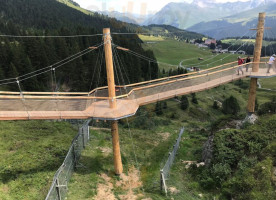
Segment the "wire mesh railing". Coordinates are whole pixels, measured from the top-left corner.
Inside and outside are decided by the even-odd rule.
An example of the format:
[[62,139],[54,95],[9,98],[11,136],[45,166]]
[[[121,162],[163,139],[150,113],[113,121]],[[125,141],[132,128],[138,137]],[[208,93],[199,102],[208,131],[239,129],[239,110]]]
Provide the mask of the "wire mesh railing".
[[84,149],[86,145],[90,138],[89,128],[89,124],[91,120],[87,120],[79,129],[78,134],[73,140],[65,159],[63,163],[57,171],[53,179],[53,181],[49,191],[45,200],[65,200],[68,189],[68,184],[73,173],[75,168],[78,167],[78,162],[80,158],[82,150]]
[[184,126],[180,131],[178,138],[176,141],[175,145],[173,146],[173,150],[169,154],[168,160],[166,162],[164,166],[160,171],[160,186],[161,190],[164,190],[167,195],[167,189],[166,180],[170,179],[169,178],[170,169],[173,163],[178,150],[182,135],[183,135],[184,131]]

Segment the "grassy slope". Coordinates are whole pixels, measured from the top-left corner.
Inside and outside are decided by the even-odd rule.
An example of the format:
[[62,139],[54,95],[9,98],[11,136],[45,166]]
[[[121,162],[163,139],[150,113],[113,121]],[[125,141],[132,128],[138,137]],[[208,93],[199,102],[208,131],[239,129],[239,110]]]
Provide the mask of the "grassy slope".
[[[168,126],[161,126],[153,130],[147,130],[145,135],[145,130],[131,128],[131,132],[133,135],[133,140],[135,152],[137,156],[137,160],[141,170],[141,178],[143,182],[143,187],[136,190],[135,194],[143,194],[143,197],[150,197],[153,199],[164,199],[164,197],[159,191],[159,182],[158,180],[161,163],[164,164],[168,154],[168,149],[170,149],[174,143],[179,131],[178,127],[182,126],[178,121],[174,121]],[[85,166],[78,169],[76,173],[75,173],[69,186],[69,193],[68,200],[83,199],[92,199],[97,193],[97,185],[104,182],[99,175],[105,173],[112,178],[114,183],[119,177],[114,176],[113,171],[112,153],[111,152],[107,155],[101,151],[100,147],[103,148],[112,148],[111,137],[109,131],[92,131],[93,136],[89,146],[82,156],[81,163]],[[131,166],[137,166],[135,160],[135,155],[133,149],[132,142],[127,129],[120,127],[120,140],[124,170],[125,174]],[[125,194],[128,192],[120,187],[114,187],[113,192],[117,198],[121,195]],[[190,194],[185,194],[189,199],[193,199],[195,195],[191,191],[186,191]],[[166,133],[170,133],[168,139],[164,140],[162,139],[162,135]]]
[[[224,59],[224,62],[231,62],[236,60],[237,55],[227,54],[222,54],[217,56],[213,55],[209,49],[203,48],[199,48],[192,44],[187,44],[186,42],[182,41],[173,40],[173,39],[151,37],[139,36],[145,43],[142,45],[145,50],[149,49],[153,51],[156,58],[158,62],[163,62],[174,65],[179,65],[180,61],[187,60],[182,63],[183,66],[198,65],[206,65],[201,67],[202,69],[218,65],[222,63],[221,59]],[[159,64],[160,69],[168,70],[173,67],[162,64]],[[205,60],[199,62],[198,58],[204,58]],[[211,65],[210,63],[215,61],[219,61]],[[157,42],[155,43],[146,43],[148,42]],[[191,58],[195,58],[192,61]]]
[[26,121],[14,122],[0,122],[0,200],[9,200],[22,199],[31,200],[44,199],[46,196],[56,171],[62,163],[68,150],[72,140],[77,131],[73,129],[70,124],[63,122],[41,121]]
[[62,3],[63,3],[68,6],[84,13],[85,14],[89,15],[93,15],[93,12],[90,11],[83,8],[79,7],[75,5],[70,2],[69,2],[66,0],[56,0],[58,1]]

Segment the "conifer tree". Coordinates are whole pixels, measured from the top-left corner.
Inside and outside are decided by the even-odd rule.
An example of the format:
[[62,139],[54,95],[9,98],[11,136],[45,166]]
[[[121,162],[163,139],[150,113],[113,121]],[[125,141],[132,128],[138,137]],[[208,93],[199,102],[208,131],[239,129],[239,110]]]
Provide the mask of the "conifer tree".
[[181,104],[181,109],[184,110],[186,110],[189,106],[189,102],[187,97],[186,96],[182,96],[181,98],[181,102],[180,106]]
[[236,115],[240,110],[240,107],[238,102],[236,98],[232,96],[230,96],[230,97],[224,100],[222,105],[222,109],[223,113],[228,114]]
[[156,104],[155,109],[155,113],[158,115],[162,115],[163,113],[161,101],[160,103],[159,100]]
[[197,104],[198,104],[198,101],[195,93],[192,93],[192,103]]

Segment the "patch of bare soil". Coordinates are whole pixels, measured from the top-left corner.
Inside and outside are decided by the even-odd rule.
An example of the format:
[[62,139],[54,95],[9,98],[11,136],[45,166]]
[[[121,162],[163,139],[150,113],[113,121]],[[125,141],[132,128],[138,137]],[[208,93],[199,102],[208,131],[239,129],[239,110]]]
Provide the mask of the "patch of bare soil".
[[157,135],[161,137],[163,141],[165,141],[169,138],[170,134],[169,132],[166,132],[162,133],[157,133],[159,134]]
[[121,175],[121,180],[116,182],[116,186],[128,191],[126,195],[119,195],[120,199],[123,200],[134,200],[138,198],[138,196],[134,194],[133,190],[141,187],[142,186],[142,182],[140,181],[139,172],[133,165],[129,170],[128,175],[128,176],[124,174]]
[[[142,182],[140,180],[139,172],[133,165],[129,170],[128,175],[123,174],[120,176],[120,180],[116,181],[115,182],[113,186],[113,182],[111,178],[105,174],[101,174],[101,176],[100,176],[104,181],[104,183],[102,183],[98,184],[97,193],[97,197],[96,195],[95,200],[107,200],[105,199],[111,200],[115,200],[116,198],[113,192],[114,186],[119,187],[126,191],[126,194],[122,195],[119,195],[119,199],[122,200],[134,200],[143,197],[143,194],[135,194],[134,190],[139,188],[142,186]],[[152,200],[150,199],[142,199],[145,200]]]
[[116,186],[118,187],[122,187],[124,189],[134,189],[138,188],[142,186],[142,182],[140,180],[139,175],[139,171],[133,166],[129,169],[128,176],[124,174],[123,174],[120,176],[121,180],[116,182]]
[[174,187],[170,187],[168,188],[170,192],[170,193],[175,194],[179,194],[177,193],[181,192]]
[[112,149],[107,147],[99,147],[99,150],[105,155],[103,156],[107,156],[112,153]]
[[95,200],[107,200],[105,199],[112,200],[116,200],[116,198],[113,192],[112,193],[113,185],[111,182],[111,178],[106,175],[107,174],[101,174],[101,178],[103,179],[105,183],[102,183],[98,184],[97,190],[97,194],[95,198]]
[[2,186],[4,187],[0,188],[0,191],[4,193],[8,193],[9,191],[9,187],[7,186]]

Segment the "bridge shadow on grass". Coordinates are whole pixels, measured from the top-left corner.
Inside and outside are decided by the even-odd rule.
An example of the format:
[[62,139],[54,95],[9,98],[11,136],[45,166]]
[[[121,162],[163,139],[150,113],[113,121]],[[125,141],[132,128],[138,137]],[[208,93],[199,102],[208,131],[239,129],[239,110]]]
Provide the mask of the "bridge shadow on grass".
[[23,176],[36,176],[36,173],[46,172],[53,173],[53,177],[54,175],[54,174],[58,169],[62,162],[58,163],[60,162],[52,161],[54,162],[48,162],[39,166],[35,166],[31,168],[27,169],[21,169],[9,167],[6,167],[0,166],[0,182],[4,183],[2,184],[7,184],[11,181],[15,181]]
[[76,173],[82,175],[95,173],[98,174],[105,173],[109,173],[113,168],[113,155],[111,154],[107,156],[104,156],[100,154],[99,154],[91,156],[83,155],[82,155],[77,165],[77,167],[74,173]]

